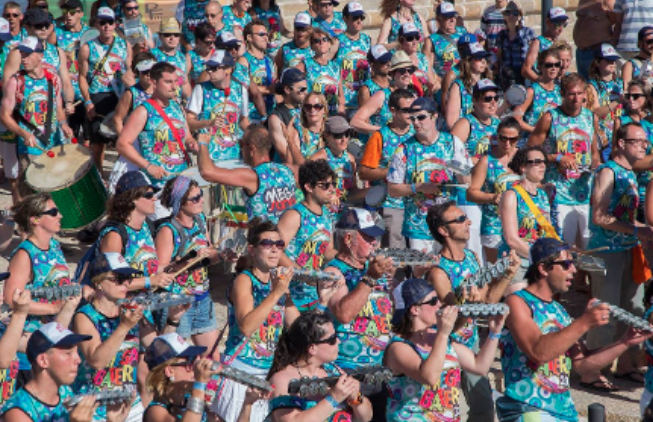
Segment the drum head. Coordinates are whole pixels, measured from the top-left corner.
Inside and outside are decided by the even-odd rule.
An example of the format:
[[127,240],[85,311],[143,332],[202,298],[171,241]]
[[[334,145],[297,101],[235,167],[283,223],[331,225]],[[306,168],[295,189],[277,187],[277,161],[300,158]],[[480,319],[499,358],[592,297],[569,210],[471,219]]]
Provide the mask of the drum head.
[[54,157],[49,157],[44,153],[33,159],[26,172],[25,178],[28,184],[37,191],[42,192],[50,192],[71,184],[82,178],[93,164],[90,152],[87,148],[77,144],[67,144],[55,147],[49,150],[54,153]]
[[80,47],[89,42],[99,37],[99,30],[93,28],[85,31],[82,35],[79,42]]
[[525,87],[519,84],[515,84],[508,89],[505,94],[506,101],[512,106],[517,106],[521,105],[525,102],[527,94]]
[[115,130],[115,126],[113,120],[115,112],[111,112],[110,114],[106,115],[101,124],[99,130],[101,134],[105,137],[109,139],[113,139],[117,138],[117,134]]
[[352,154],[356,162],[358,162],[362,159],[364,151],[362,146],[357,142],[354,141],[350,141],[347,148],[348,152]]
[[197,182],[200,188],[210,187],[211,183],[202,178],[199,171],[199,167],[191,167],[181,172],[181,175],[185,176]]
[[380,186],[374,186],[370,188],[365,197],[365,202],[368,206],[373,207],[377,207],[381,205],[385,200],[387,193],[387,187],[379,185]]

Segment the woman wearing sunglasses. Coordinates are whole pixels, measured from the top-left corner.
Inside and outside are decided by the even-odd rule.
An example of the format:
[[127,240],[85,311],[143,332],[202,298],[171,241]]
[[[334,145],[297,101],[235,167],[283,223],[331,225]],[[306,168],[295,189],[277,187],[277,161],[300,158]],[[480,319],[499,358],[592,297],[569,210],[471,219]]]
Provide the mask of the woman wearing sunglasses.
[[560,237],[555,211],[555,192],[551,196],[540,186],[544,178],[547,164],[545,151],[540,147],[531,146],[519,150],[510,162],[509,167],[514,173],[521,176],[521,180],[517,181],[502,194],[499,204],[499,214],[503,231],[503,239],[498,251],[499,255],[514,249],[521,258],[522,264],[512,283],[505,293],[506,296],[525,287],[524,276],[529,265],[529,253],[531,245],[540,237]]
[[201,354],[206,352],[206,347],[191,346],[187,343],[176,333],[170,333],[156,337],[145,351],[145,361],[150,372],[147,381],[147,387],[152,392],[154,399],[145,410],[143,422],[196,422],[217,421],[216,417],[205,405],[205,397],[207,386],[214,375],[218,374],[220,370],[213,370],[214,361],[207,358],[200,358]]
[[467,199],[482,206],[481,232],[481,242],[483,246],[487,262],[494,263],[498,257],[498,248],[502,240],[502,227],[498,212],[498,205],[502,195],[517,177],[508,166],[518,150],[517,144],[520,138],[520,127],[518,121],[513,117],[507,117],[498,124],[496,141],[490,145],[489,153],[478,160],[472,172],[472,180],[467,193]]
[[538,69],[535,65],[539,53],[550,48],[561,35],[568,24],[569,19],[564,9],[557,7],[553,7],[547,14],[545,22],[545,28],[542,34],[531,41],[529,46],[527,55],[521,70],[522,76],[534,82],[538,80]]
[[399,46],[398,50],[404,51],[409,57],[416,69],[413,78],[417,79],[424,89],[424,95],[427,95],[427,92],[434,92],[436,83],[436,78],[432,64],[427,56],[421,52],[420,43],[422,39],[422,34],[414,23],[406,23],[400,28],[399,35]]
[[533,82],[527,89],[527,94],[524,103],[514,108],[514,117],[519,121],[523,132],[523,136],[526,140],[533,131],[537,122],[543,114],[552,109],[559,107],[562,103],[562,99],[559,86],[556,82],[561,72],[561,63],[558,52],[553,49],[549,49],[543,51],[538,54],[538,67],[540,70],[537,81]]
[[315,154],[319,149],[323,148],[324,144],[323,136],[328,107],[326,99],[322,94],[315,92],[311,92],[306,97],[304,101],[299,119],[295,118],[289,132],[289,142],[293,142],[294,145],[299,145],[299,150],[303,158],[307,159]]
[[634,79],[640,77],[642,73],[642,65],[644,61],[649,60],[653,57],[653,26],[648,25],[641,28],[638,33],[638,44],[639,51],[635,57],[629,60],[624,63],[621,75],[626,86]]
[[[251,221],[248,233],[248,245],[249,267],[235,278],[228,291],[229,307],[229,335],[226,342],[223,362],[257,377],[264,379],[270,369],[277,342],[282,332],[299,316],[299,312],[290,298],[288,288],[293,272],[284,268],[277,268],[285,243],[281,238],[276,224],[259,218],[255,218]],[[212,405],[212,410],[224,420],[235,420],[245,400],[246,386],[230,380],[220,379],[217,391],[221,392]],[[251,411],[252,421],[262,421],[268,413],[268,401],[261,400],[255,403]]]
[[[275,422],[289,422],[297,420],[307,420],[319,422],[352,421],[370,421],[372,417],[372,407],[368,399],[360,394],[360,382],[346,375],[333,363],[338,356],[338,336],[329,317],[321,313],[308,312],[298,317],[289,328],[281,335],[268,376],[269,381],[274,387],[273,398],[270,403],[271,419]],[[288,392],[288,386],[291,380],[306,377],[324,378],[329,376],[340,376],[338,381],[326,395],[319,394],[304,398]]]
[[193,87],[197,84],[201,74],[205,69],[205,64],[213,53],[214,51],[214,44],[216,40],[216,30],[207,22],[198,24],[193,32],[195,40],[195,47],[187,53],[191,63],[190,80]]
[[[425,279],[409,279],[399,285],[394,291],[395,303],[395,311],[392,319],[395,335],[386,349],[383,360],[385,365],[393,372],[394,376],[388,383],[389,395],[385,419],[390,422],[406,421],[408,414],[411,421],[458,420],[460,413],[459,406],[461,370],[482,376],[487,374],[494,359],[502,329],[507,315],[492,316],[488,320],[489,336],[477,354],[462,344],[450,341],[450,336],[458,318],[458,309],[453,306],[443,308],[432,286]],[[450,400],[442,400],[438,397],[448,397]]]
[[380,7],[381,14],[384,18],[376,44],[384,45],[387,50],[394,50],[400,47],[400,43],[398,41],[400,28],[406,23],[412,23],[418,28],[419,32],[428,35],[426,23],[424,19],[415,9],[415,0],[382,0]]

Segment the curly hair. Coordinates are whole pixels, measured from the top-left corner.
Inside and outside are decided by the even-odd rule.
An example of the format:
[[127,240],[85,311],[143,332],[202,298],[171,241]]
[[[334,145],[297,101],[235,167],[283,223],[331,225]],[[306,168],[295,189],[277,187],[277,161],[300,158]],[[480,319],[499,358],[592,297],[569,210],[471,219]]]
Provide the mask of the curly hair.
[[[174,184],[178,177],[174,177],[166,182],[162,192],[160,200],[162,205],[168,208],[173,208],[173,202],[172,195]],[[192,179],[187,190],[184,194],[182,198],[181,205],[185,204],[188,200],[192,188],[196,187],[200,188],[198,182]]]
[[[399,10],[400,6],[400,0],[382,0],[380,7],[381,16],[385,19],[391,17],[391,15]],[[414,9],[411,9],[412,12],[415,13]]]
[[132,212],[136,209],[135,202],[144,194],[151,189],[149,186],[143,186],[141,187],[123,192],[117,195],[113,195],[107,202],[107,210],[108,220],[116,221],[127,224]]
[[40,216],[42,212],[46,210],[47,202],[53,199],[50,194],[44,192],[26,196],[12,207],[11,210],[13,214],[14,222],[17,224],[20,231],[25,234],[31,234],[32,230],[33,230],[31,220],[32,218]]
[[444,221],[444,214],[452,207],[456,206],[456,202],[450,199],[449,201],[431,206],[428,211],[426,219],[427,225],[431,234],[438,243],[443,244],[445,239],[439,232],[438,229],[439,227],[443,226]]
[[268,380],[276,373],[282,370],[288,366],[296,363],[307,354],[310,346],[314,344],[322,338],[326,332],[324,326],[332,323],[331,319],[325,314],[310,311],[299,316],[288,329],[283,332],[279,338],[277,346],[274,355],[273,362],[268,374]]
[[305,187],[307,184],[315,187],[318,182],[324,181],[331,177],[332,181],[337,181],[337,175],[325,159],[320,159],[318,160],[307,160],[299,167],[298,176],[300,188],[304,194],[308,194]]
[[532,151],[538,151],[546,158],[547,155],[544,149],[540,146],[530,146],[528,147],[519,149],[515,154],[508,166],[515,174],[522,175],[522,167],[526,166],[526,162],[528,159],[528,153]]
[[264,219],[260,217],[256,217],[248,222],[248,227],[247,240],[248,244],[253,246],[257,245],[260,240],[261,234],[265,232],[275,232],[279,233],[279,230],[276,224],[269,220]]

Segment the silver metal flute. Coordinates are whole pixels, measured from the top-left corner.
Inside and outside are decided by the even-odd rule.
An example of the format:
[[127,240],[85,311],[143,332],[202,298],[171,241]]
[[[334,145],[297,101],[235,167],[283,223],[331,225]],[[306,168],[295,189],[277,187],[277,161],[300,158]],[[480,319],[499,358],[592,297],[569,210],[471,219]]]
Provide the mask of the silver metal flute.
[[132,399],[132,390],[125,388],[116,388],[118,389],[107,390],[96,392],[91,391],[83,394],[79,394],[71,397],[65,401],[65,405],[69,407],[73,407],[79,404],[87,396],[96,395],[96,402],[99,402],[102,406],[114,404],[120,402],[127,401]]
[[470,288],[474,286],[481,288],[490,283],[494,279],[501,277],[506,273],[510,265],[510,257],[505,257],[498,260],[494,264],[490,264],[481,269],[477,273],[473,274],[462,282],[458,288],[460,292],[464,288]]
[[358,380],[363,384],[375,386],[383,384],[393,378],[392,371],[385,367],[376,364],[376,366],[364,367],[348,373],[339,375],[334,375],[322,378],[315,378],[303,377],[300,379],[293,379],[289,382],[288,391],[291,394],[296,394],[301,397],[305,397],[317,395],[324,395],[329,392],[329,388],[336,384],[342,375],[348,375]]
[[423,252],[411,249],[395,248],[381,248],[374,252],[373,257],[381,255],[392,258],[395,265],[399,267],[412,266],[427,265],[434,261],[434,257]]
[[70,284],[70,285],[43,287],[37,287],[27,286],[26,289],[31,291],[31,299],[45,299],[49,301],[57,300],[61,300],[66,298],[78,296],[82,294],[82,286],[78,284]]
[[623,323],[636,329],[649,332],[653,331],[653,326],[645,319],[635,315],[621,308],[603,301],[597,300],[593,306],[595,307],[601,304],[607,304],[609,308],[610,315],[615,319]]
[[[260,391],[269,392],[273,391],[272,386],[266,381],[241,370],[239,370],[229,366],[222,366],[222,370],[218,375],[249,387],[260,390]],[[221,362],[214,362],[212,366],[212,370],[216,370],[221,367]]]
[[193,303],[195,300],[195,295],[178,294],[167,292],[163,292],[159,293],[152,293],[140,294],[132,298],[121,299],[117,301],[117,304],[121,306],[134,307],[141,305],[147,310],[153,311],[154,310],[164,309],[169,307]]
[[[295,281],[299,281],[308,285],[315,286],[321,283],[336,282],[339,280],[339,276],[335,273],[315,270],[310,270],[293,268],[293,275],[292,279]],[[277,269],[275,268],[271,271],[273,275],[277,273]]]

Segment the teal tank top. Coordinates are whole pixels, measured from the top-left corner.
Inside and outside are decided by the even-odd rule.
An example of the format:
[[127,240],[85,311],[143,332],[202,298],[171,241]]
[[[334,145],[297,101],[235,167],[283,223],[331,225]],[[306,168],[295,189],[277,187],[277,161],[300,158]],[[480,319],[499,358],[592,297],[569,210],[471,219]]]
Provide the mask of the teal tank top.
[[322,29],[329,34],[332,38],[336,38],[340,35],[346,31],[346,25],[343,18],[342,12],[335,11],[333,15],[331,23],[319,16],[313,18],[313,27],[317,27]]
[[311,57],[307,57],[304,62],[306,69],[306,76],[308,88],[308,92],[315,92],[323,94],[326,98],[329,109],[329,114],[334,115],[338,110],[338,100],[340,76],[340,70],[337,64],[333,61],[329,61],[325,66],[318,63]]
[[[638,190],[640,201],[641,202],[645,200],[647,185],[653,176],[653,172],[649,171],[644,171],[642,172],[636,173],[638,185]],[[653,141],[653,124],[647,120],[641,119],[639,122],[645,131],[649,142],[646,147],[646,155],[652,154],[653,149],[653,144],[650,142]],[[627,114],[623,114],[620,118],[621,126],[635,121]]]
[[[486,178],[482,188],[482,192],[493,194],[502,193],[512,186],[513,182],[519,177],[507,168],[497,159],[492,156],[493,155],[488,153]],[[482,212],[481,235],[502,235],[502,230],[501,221],[498,212],[498,206],[494,204],[481,204]]]
[[[140,230],[136,230],[126,225],[125,226],[127,234],[127,244],[123,245],[123,255],[125,259],[131,267],[142,272],[147,276],[151,276],[156,274],[158,270],[158,260],[153,235],[148,224],[144,223]],[[112,231],[118,232],[117,228],[111,227],[107,227],[101,232],[97,242],[100,244],[102,238],[108,233]]]
[[[378,168],[385,169],[389,168],[390,161],[395,152],[398,147],[409,139],[414,136],[414,130],[411,124],[409,131],[402,135],[396,134],[389,126],[384,125],[379,132],[383,143],[381,157]],[[395,198],[387,195],[382,207],[386,208],[403,209],[404,205],[403,198]],[[372,186],[382,186],[387,185],[386,179],[373,181],[371,183]]]
[[265,22],[268,30],[268,49],[267,53],[269,58],[274,58],[280,47],[282,42],[281,27],[281,20],[282,22],[281,12],[279,6],[275,4],[274,6],[267,10],[265,10],[257,6],[253,6],[254,13],[256,14],[257,18]]
[[[612,100],[621,98],[624,93],[624,87],[623,80],[617,77],[616,79],[608,82],[592,79],[591,78],[590,82],[598,94],[599,107],[604,107],[609,106]],[[623,105],[619,104],[615,109],[602,118],[599,118],[599,127],[607,140],[610,144],[612,141],[615,119],[621,117],[623,110]]]
[[[349,191],[355,188],[356,176],[354,173],[354,168],[347,151],[343,152],[340,157],[334,155],[330,148],[326,147],[324,149],[327,156],[327,161],[337,177],[337,183],[336,194],[340,199],[341,207],[347,200]],[[334,220],[338,219],[340,213],[333,213]]]
[[297,131],[300,141],[300,151],[302,155],[305,159],[308,159],[314,155],[318,150],[322,142],[322,132],[313,132],[308,129],[303,127],[301,121],[301,119],[298,115],[298,118],[295,118],[293,125]]
[[433,45],[434,59],[434,72],[441,78],[443,78],[449,70],[461,60],[458,50],[457,43],[460,37],[467,32],[465,28],[457,26],[454,34],[446,35],[446,36],[440,33],[431,34],[430,38]]
[[306,48],[298,48],[294,42],[295,41],[291,41],[282,45],[282,53],[284,69],[286,68],[295,67],[300,63],[305,61],[307,58],[311,58],[315,55],[309,44]]
[[296,205],[296,187],[295,178],[292,171],[286,166],[282,164],[267,162],[252,168],[258,174],[258,189],[253,195],[246,198],[246,207],[247,215],[250,220],[257,216],[266,218],[276,224],[284,211],[293,207]]
[[77,56],[79,48],[78,44],[85,31],[90,28],[82,22],[82,29],[78,32],[72,32],[63,26],[56,26],[55,29],[57,41],[57,46],[63,50],[67,57],[68,63],[68,71],[75,95],[75,100],[77,101],[82,99],[81,92],[79,86],[79,69],[77,60]]
[[[261,86],[270,86],[273,82],[276,69],[274,62],[269,56],[264,55],[262,59],[258,59],[248,51],[244,55],[248,62],[249,66],[248,74],[252,83]],[[250,101],[248,111],[250,120],[263,120],[263,116],[257,110],[252,101]],[[263,95],[264,100],[266,107],[266,113],[269,115],[274,107],[275,103],[274,95]]]
[[186,40],[192,45],[194,45],[195,41],[194,29],[202,23],[206,22],[206,18],[205,9],[207,4],[206,0],[201,1],[193,0],[184,0],[184,4],[182,28],[182,33]]
[[17,391],[5,404],[2,408],[2,413],[0,417],[10,410],[15,409],[19,409],[27,415],[33,422],[50,422],[54,421],[61,422],[67,422],[69,419],[69,413],[64,405],[64,401],[68,398],[73,396],[72,392],[69,386],[60,386],[59,393],[60,401],[54,406],[50,406],[37,398],[23,388]]
[[89,48],[88,69],[86,76],[88,82],[90,83],[89,92],[91,94],[115,92],[119,93],[123,90],[122,76],[128,69],[126,68],[127,52],[126,41],[116,35],[114,44],[104,64],[101,68],[97,69],[96,68],[102,60],[109,48],[110,44],[104,44],[99,41],[99,38],[93,40],[88,43]]
[[544,88],[537,82],[533,82],[530,88],[533,90],[533,99],[531,105],[524,114],[524,121],[529,125],[534,126],[543,114],[551,110],[559,107],[562,103],[562,99],[559,85],[555,85],[553,90],[549,91]]
[[182,97],[182,87],[191,69],[188,69],[186,58],[185,54],[178,50],[175,51],[173,55],[167,54],[159,48],[155,48],[149,51],[155,56],[157,62],[165,62],[174,66],[177,78],[177,87],[176,98],[179,102]]
[[244,29],[247,24],[252,21],[251,15],[248,13],[244,13],[243,16],[239,17],[235,15],[232,9],[232,6],[223,6],[223,15],[222,19],[225,25],[222,31],[228,31],[232,33],[237,37],[242,37]]
[[449,89],[450,91],[453,89],[458,89],[460,93],[460,107],[459,118],[472,113],[473,109],[472,97],[472,93],[467,89],[461,80],[457,78],[453,82]]
[[353,40],[343,33],[338,36],[339,46],[337,54],[334,60],[340,69],[340,75],[343,82],[343,87],[347,109],[356,111],[359,107],[358,102],[358,92],[363,83],[371,78],[371,70],[370,65],[367,60],[367,55],[370,50],[372,43],[370,36],[365,33],[360,33],[359,40]]

